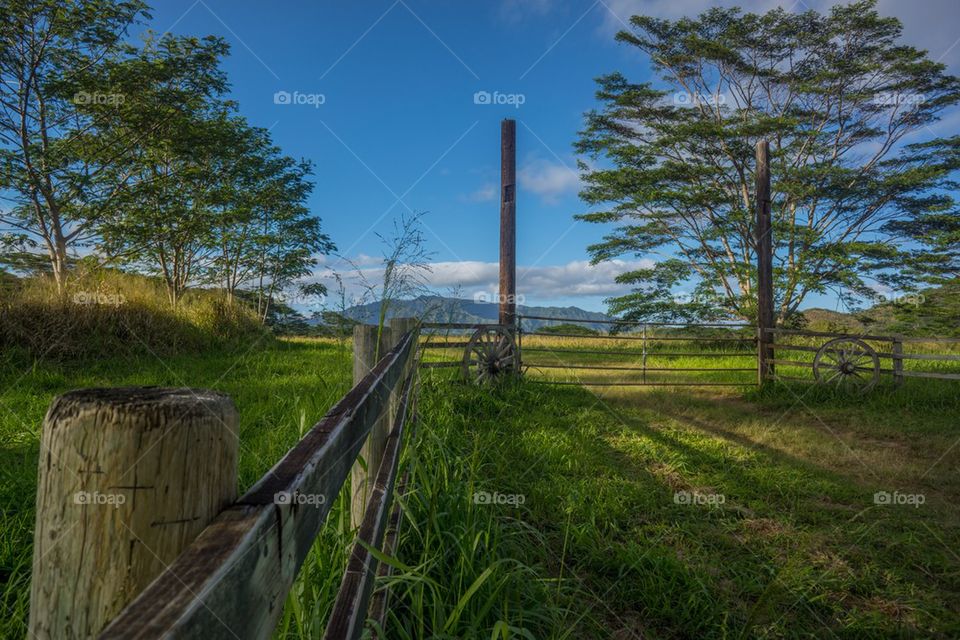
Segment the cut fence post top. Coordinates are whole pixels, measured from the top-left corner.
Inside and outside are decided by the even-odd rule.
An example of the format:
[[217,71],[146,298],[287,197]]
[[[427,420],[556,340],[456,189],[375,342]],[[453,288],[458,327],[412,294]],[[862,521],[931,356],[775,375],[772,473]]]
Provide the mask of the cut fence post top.
[[[119,412],[138,412],[146,408],[164,415],[170,411],[175,411],[174,417],[191,417],[199,414],[208,416],[211,409],[236,412],[233,402],[228,395],[215,391],[203,389],[156,387],[140,387],[92,388],[69,391],[55,398],[48,411],[46,420],[53,428],[64,419],[72,426],[76,426],[72,419],[83,411],[101,411],[107,406]],[[157,417],[156,413],[150,417]]]
[[70,391],[54,399],[44,420],[39,468],[29,631],[31,638],[85,638],[94,636],[179,555],[237,495],[238,413],[230,397],[204,389],[135,387]]
[[390,327],[395,331],[394,341],[398,343],[402,335],[415,328],[420,324],[418,318],[410,317],[398,317],[390,320]]

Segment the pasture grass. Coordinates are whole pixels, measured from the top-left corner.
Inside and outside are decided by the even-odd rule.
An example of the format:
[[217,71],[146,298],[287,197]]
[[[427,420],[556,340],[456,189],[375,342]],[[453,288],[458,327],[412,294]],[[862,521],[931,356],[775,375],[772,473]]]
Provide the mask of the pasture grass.
[[[481,389],[458,382],[454,370],[423,370],[418,423],[408,438],[402,465],[411,472],[406,492],[397,498],[404,509],[401,536],[391,579],[391,602],[385,638],[646,638],[955,637],[960,634],[960,474],[960,383],[910,379],[901,389],[884,384],[867,397],[852,397],[806,384],[779,384],[757,391],[748,372],[743,387],[582,388],[535,383],[586,378],[583,369],[528,369],[525,382]],[[218,388],[234,397],[241,414],[240,490],[265,473],[350,386],[349,345],[313,340],[283,340],[261,344],[249,351],[145,359],[126,357],[60,364],[28,361],[12,353],[0,364],[0,577],[3,612],[0,637],[25,636],[39,428],[49,400],[73,387],[151,384]],[[345,501],[338,499],[288,598],[276,637],[319,638],[337,590],[352,537]],[[692,368],[705,361],[739,367],[752,359],[719,344],[708,355],[669,358],[671,363]],[[875,492],[923,495],[923,504],[877,505]],[[558,362],[620,363],[624,356],[554,354]],[[598,341],[548,338],[543,344],[595,351]],[[690,372],[683,375],[739,382],[741,373]],[[455,360],[461,351],[426,352],[426,361]],[[597,374],[604,380],[623,380],[623,371]],[[484,492],[508,498],[477,501]],[[670,344],[674,354],[688,347]]]
[[[140,385],[208,387],[227,392],[236,402],[240,416],[239,488],[241,492],[266,473],[349,388],[352,380],[349,347],[322,340],[267,340],[235,351],[166,357],[116,357],[90,361],[58,363],[25,360],[11,353],[0,363],[0,591],[0,638],[26,637],[40,426],[52,397],[67,390],[82,387]],[[307,565],[307,580],[298,582],[289,600],[282,628],[294,632],[318,614],[311,607],[316,594],[333,584],[338,586],[343,567],[343,549],[350,536],[343,526],[343,509],[338,501]]]
[[[500,606],[483,611],[487,621],[468,628],[468,637],[498,637],[497,629],[525,630],[526,637],[669,638],[956,637],[960,632],[960,515],[955,507],[960,497],[960,396],[956,382],[910,379],[899,389],[885,382],[867,396],[854,396],[803,383],[777,384],[759,391],[751,386],[709,389],[689,387],[636,388],[556,386],[530,383],[585,378],[582,369],[530,369],[523,384],[481,390],[455,382],[456,372],[432,369],[426,376],[423,424],[465,463],[442,479],[460,499],[443,503],[443,530],[470,533],[464,524],[482,520],[481,530],[522,530],[519,548],[508,554],[532,571],[528,591],[543,583],[558,585],[544,603],[552,615],[535,619]],[[424,544],[422,535],[410,533],[400,555],[408,564],[426,555],[446,559],[429,578],[439,583],[459,555],[456,544]],[[474,505],[469,496],[471,488],[525,497],[523,505]],[[877,504],[877,492],[910,497],[923,504]],[[557,362],[614,362],[613,357],[557,355]],[[399,629],[420,618],[416,604],[393,620]],[[427,361],[454,361],[460,352],[427,352]],[[597,340],[568,339],[566,346],[596,350]],[[589,372],[590,379],[623,380],[623,372]],[[691,369],[708,358],[673,358]],[[502,551],[484,551],[478,555],[491,564]],[[710,373],[711,379],[729,381],[739,374]],[[750,358],[709,358],[732,365]],[[430,522],[422,506],[417,522]],[[444,627],[427,626],[425,638]]]

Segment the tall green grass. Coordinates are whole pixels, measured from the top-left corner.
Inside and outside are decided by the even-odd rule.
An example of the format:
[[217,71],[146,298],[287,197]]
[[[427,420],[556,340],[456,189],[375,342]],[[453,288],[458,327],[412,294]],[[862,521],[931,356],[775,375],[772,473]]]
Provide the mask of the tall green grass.
[[[688,638],[953,637],[960,626],[955,549],[960,542],[960,523],[954,506],[960,495],[950,444],[960,438],[958,395],[912,397],[910,385],[856,401],[815,396],[811,388],[770,387],[748,404],[739,391],[713,392],[689,389],[654,389],[593,393],[584,389],[525,384],[483,389],[461,385],[445,372],[433,371],[424,387],[422,419],[414,450],[418,456],[413,491],[405,500],[405,531],[392,584],[396,594],[386,637]],[[882,490],[925,494],[923,508],[876,505],[873,495]],[[524,505],[474,505],[470,497],[477,489],[525,496]],[[684,493],[725,496],[722,504],[684,504],[675,497]],[[798,402],[795,391],[812,393]]]
[[[0,361],[0,609],[0,638],[17,638],[26,636],[40,428],[45,410],[54,396],[69,389],[96,386],[150,385],[206,387],[224,391],[234,399],[240,414],[239,490],[243,491],[266,473],[351,386],[350,352],[331,342],[315,341],[277,340],[230,351],[206,352],[201,355],[106,357],[97,360],[56,362],[28,360],[7,352]],[[325,578],[313,570],[297,587],[303,594],[340,580],[342,564],[345,542],[334,518],[317,542],[307,567],[323,566]],[[328,607],[331,601],[318,600],[318,607]]]
[[[385,634],[393,638],[550,638],[577,637],[584,595],[564,572],[546,532],[535,523],[525,502],[526,484],[506,482],[499,472],[501,451],[510,435],[502,429],[502,413],[526,394],[513,384],[490,389],[455,386],[431,375],[423,385],[417,429],[407,450],[411,474],[407,492],[399,499],[404,513],[398,558],[383,558],[394,566],[394,574],[386,583],[393,592]],[[482,502],[481,493],[524,497],[500,504]],[[562,517],[556,524],[558,532],[563,526]]]

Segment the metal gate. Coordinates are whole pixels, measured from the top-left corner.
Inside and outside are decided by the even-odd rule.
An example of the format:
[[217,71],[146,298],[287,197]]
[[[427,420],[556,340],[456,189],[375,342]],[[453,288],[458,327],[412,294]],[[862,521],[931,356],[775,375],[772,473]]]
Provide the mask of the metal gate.
[[527,315],[519,317],[519,325],[537,325],[537,329],[520,331],[522,367],[530,381],[536,383],[599,386],[741,386],[757,384],[756,329],[751,325],[739,323],[675,323],[596,320]]

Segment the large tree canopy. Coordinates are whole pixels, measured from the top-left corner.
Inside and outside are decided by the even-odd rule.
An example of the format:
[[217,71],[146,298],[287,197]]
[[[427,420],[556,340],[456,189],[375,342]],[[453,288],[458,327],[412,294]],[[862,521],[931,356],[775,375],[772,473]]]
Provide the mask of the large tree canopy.
[[[617,39],[648,54],[659,82],[634,83],[618,72],[598,79],[601,108],[588,113],[576,149],[594,158],[595,167],[585,169],[584,201],[603,210],[577,216],[595,223],[614,223],[614,230],[590,250],[595,263],[626,255],[656,259],[655,266],[623,274],[618,281],[634,286],[630,294],[609,300],[611,311],[632,318],[755,318],[754,149],[757,140],[770,140],[777,322],[787,320],[810,294],[831,292],[850,302],[869,296],[877,282],[905,286],[956,263],[950,256],[929,257],[950,250],[943,238],[957,232],[951,177],[960,162],[960,137],[935,138],[932,127],[944,110],[960,101],[960,82],[924,52],[900,43],[901,23],[877,14],[872,0],[832,8],[827,16],[812,11],[796,14],[779,9],[758,16],[735,9],[713,9],[696,18],[670,21],[635,15]],[[911,269],[897,269],[897,264],[910,261]],[[918,243],[927,243],[926,252],[917,251]]]
[[228,83],[220,64],[230,49],[221,38],[146,34],[140,47],[127,40],[127,32],[148,14],[142,0],[5,0],[0,26],[0,263],[38,267],[31,249],[44,248],[58,292],[65,296],[78,248],[94,248],[96,258],[160,277],[175,307],[189,286],[219,284],[229,299],[255,300],[260,319],[267,320],[273,303],[313,270],[317,255],[331,252],[335,247],[306,203],[313,188],[310,163],[283,155],[265,130],[251,126],[238,112],[238,106],[226,97]]
[[145,6],[141,1],[82,0],[5,0],[0,15],[0,201],[12,207],[0,213],[0,230],[17,233],[22,241],[41,245],[49,257],[57,287],[62,289],[66,279],[68,251],[90,236],[97,213],[112,205],[117,186],[102,179],[113,159],[127,151],[133,142],[98,119],[107,111],[118,108],[125,98],[114,86],[103,83],[105,70],[124,56],[128,49],[122,42],[128,28],[145,15]]

